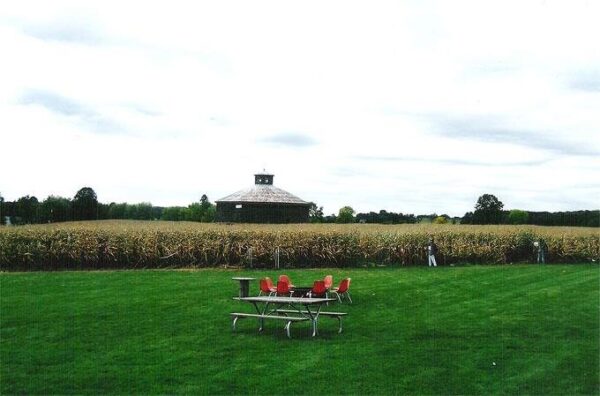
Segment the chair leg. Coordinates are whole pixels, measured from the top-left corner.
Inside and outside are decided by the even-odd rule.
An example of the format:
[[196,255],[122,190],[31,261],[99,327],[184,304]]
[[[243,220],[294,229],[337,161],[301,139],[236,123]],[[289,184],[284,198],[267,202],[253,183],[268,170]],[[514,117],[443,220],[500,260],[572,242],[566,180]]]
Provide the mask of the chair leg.
[[352,300],[349,293],[347,292],[345,293],[350,303],[352,304]]
[[342,300],[339,293],[336,291],[331,292],[334,294],[335,294],[335,295],[340,303],[342,303]]

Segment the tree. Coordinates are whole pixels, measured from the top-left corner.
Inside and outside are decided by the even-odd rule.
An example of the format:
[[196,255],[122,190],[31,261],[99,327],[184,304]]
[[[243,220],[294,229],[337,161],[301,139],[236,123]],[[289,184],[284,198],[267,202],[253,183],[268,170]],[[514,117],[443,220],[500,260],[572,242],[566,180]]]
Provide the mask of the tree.
[[97,219],[98,213],[98,203],[97,196],[93,189],[89,187],[82,187],[76,194],[73,201],[74,220],[88,220]]
[[201,197],[200,204],[202,209],[205,210],[206,210],[212,205],[209,200],[206,194],[203,194]]
[[[189,205],[185,210],[183,214],[183,220],[201,222],[213,222],[216,214],[216,209],[214,205],[210,202],[206,194],[203,194],[201,197],[200,202],[195,202]],[[175,211],[169,210],[166,217],[170,217],[172,219],[175,215]],[[181,217],[181,211],[179,215]]]
[[473,212],[466,212],[462,219],[461,220],[461,224],[473,224]]
[[3,225],[5,221],[4,204],[4,199],[0,192],[0,225]]
[[509,212],[508,219],[508,223],[518,225],[523,224],[527,224],[527,223],[529,216],[528,212],[522,210],[516,209],[514,209]]
[[337,216],[333,213],[329,215],[323,217],[323,222],[326,223],[336,223],[337,221]]
[[478,198],[473,216],[473,224],[497,224],[501,223],[503,214],[502,209],[504,205],[497,197],[491,194],[484,194]]
[[182,207],[167,207],[163,209],[161,219],[171,221],[181,221],[185,220],[188,215],[188,208]]
[[433,221],[434,224],[447,224],[448,222],[448,218],[444,216],[437,216]]
[[117,203],[111,202],[108,207],[108,218],[111,219],[125,219],[126,217],[128,203]]
[[203,213],[202,204],[197,202],[196,202],[194,203],[193,203],[188,206],[187,217],[185,220],[190,221],[194,221],[201,222]]
[[310,203],[309,212],[309,221],[312,223],[322,223],[323,221],[324,216],[323,211],[323,207],[318,207],[316,203],[312,202]]
[[38,213],[39,201],[35,196],[31,196],[27,195],[18,199],[16,203],[16,212],[17,222],[21,223],[30,224],[38,222]]
[[340,223],[353,223],[354,221],[354,216],[355,212],[354,209],[349,206],[343,206],[339,211],[337,218],[337,222]]
[[41,203],[39,212],[40,216],[39,221],[43,223],[57,222],[61,222],[66,221],[70,219],[70,215],[71,201],[67,198],[56,196],[50,195]]
[[136,204],[127,204],[126,208],[125,217],[126,219],[145,220],[152,220],[153,217],[152,204],[148,202],[143,202]]

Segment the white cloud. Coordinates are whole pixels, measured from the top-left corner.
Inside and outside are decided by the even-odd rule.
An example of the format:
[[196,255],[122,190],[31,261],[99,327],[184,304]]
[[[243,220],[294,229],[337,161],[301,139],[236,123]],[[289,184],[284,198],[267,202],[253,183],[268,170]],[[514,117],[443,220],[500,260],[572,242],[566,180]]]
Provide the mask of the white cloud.
[[598,75],[600,57],[596,38],[600,33],[596,20],[600,7],[596,2],[373,2],[307,2],[292,4],[277,2],[155,3],[105,2],[13,2],[0,9],[0,50],[4,56],[0,84],[0,133],[4,148],[0,160],[1,169],[0,190],[8,200],[27,194],[72,196],[82,186],[93,186],[101,201],[149,201],[161,205],[185,205],[206,192],[212,201],[253,183],[252,174],[265,167],[276,175],[275,184],[305,199],[324,205],[328,214],[346,204],[362,212],[382,209],[412,213],[446,213],[458,216],[472,209],[479,194],[494,193],[510,208],[553,210],[598,208],[600,193],[597,158],[600,97]]

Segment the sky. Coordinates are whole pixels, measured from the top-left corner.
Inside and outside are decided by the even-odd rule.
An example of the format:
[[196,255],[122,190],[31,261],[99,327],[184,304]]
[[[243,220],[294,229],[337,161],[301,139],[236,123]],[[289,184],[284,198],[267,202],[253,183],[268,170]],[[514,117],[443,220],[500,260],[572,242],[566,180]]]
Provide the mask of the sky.
[[31,194],[42,200],[52,194],[71,198],[83,186],[93,187],[100,202],[149,202],[158,206],[188,205],[206,194],[212,202],[254,184],[254,174],[265,170],[275,175],[273,184],[307,201],[316,202],[328,215],[349,204],[359,213],[383,210],[418,214],[435,213],[459,216],[473,209],[479,195],[495,194],[507,209],[550,211],[594,209],[600,208],[600,1],[591,1],[226,1],[17,1],[5,2],[0,9],[0,192],[7,201]]

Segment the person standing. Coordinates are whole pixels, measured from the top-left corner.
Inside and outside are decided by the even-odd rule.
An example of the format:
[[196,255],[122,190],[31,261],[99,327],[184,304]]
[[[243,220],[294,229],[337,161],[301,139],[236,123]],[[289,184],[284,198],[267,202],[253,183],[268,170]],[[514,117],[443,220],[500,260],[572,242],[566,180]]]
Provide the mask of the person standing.
[[537,259],[537,263],[540,264],[545,264],[545,258],[547,251],[548,248],[546,243],[545,243],[544,239],[540,238],[539,241],[535,241],[534,244],[534,248],[536,251]]
[[428,256],[428,264],[431,268],[431,266],[436,267],[437,265],[435,256],[437,253],[438,249],[433,237],[431,237],[428,244],[427,248]]

